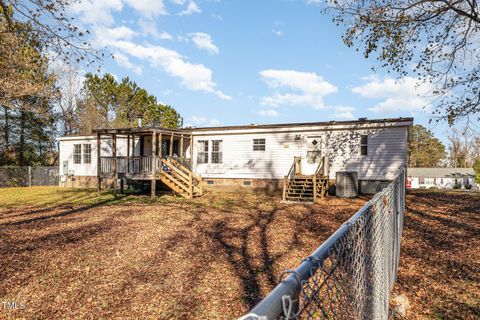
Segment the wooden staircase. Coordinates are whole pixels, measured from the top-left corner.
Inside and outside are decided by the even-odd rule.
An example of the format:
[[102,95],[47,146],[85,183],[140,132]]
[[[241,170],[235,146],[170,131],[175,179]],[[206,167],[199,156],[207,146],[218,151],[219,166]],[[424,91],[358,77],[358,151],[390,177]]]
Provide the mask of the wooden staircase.
[[328,174],[326,169],[328,165],[328,159],[322,156],[322,160],[313,175],[305,175],[301,174],[301,157],[295,157],[294,162],[288,174],[284,179],[283,190],[283,201],[304,202],[315,202],[325,197],[328,191]]
[[165,159],[161,158],[160,167],[157,174],[157,178],[176,193],[186,198],[192,198],[200,196],[203,194],[201,183],[201,177],[195,174],[189,169],[181,164],[173,158]]

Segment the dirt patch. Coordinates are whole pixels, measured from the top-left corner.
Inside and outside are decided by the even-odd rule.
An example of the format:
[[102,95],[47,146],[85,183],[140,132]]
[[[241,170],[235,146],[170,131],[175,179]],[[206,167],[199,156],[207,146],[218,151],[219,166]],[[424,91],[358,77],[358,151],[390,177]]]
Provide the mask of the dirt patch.
[[330,198],[321,204],[311,205],[283,204],[275,197],[246,193],[215,193],[197,199],[145,205],[140,204],[103,206],[77,206],[0,209],[0,249],[2,256],[0,263],[0,302],[14,301],[26,307],[13,311],[0,310],[1,316],[45,319],[72,318],[232,319],[245,313],[275,286],[282,271],[294,267],[365,203],[366,199],[345,200]]

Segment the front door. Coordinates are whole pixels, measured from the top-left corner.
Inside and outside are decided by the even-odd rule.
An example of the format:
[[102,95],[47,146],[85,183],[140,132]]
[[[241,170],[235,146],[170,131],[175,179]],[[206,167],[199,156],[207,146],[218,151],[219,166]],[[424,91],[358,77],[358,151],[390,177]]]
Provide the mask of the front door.
[[304,151],[304,155],[302,158],[302,174],[310,175],[315,173],[321,161],[322,153],[322,146],[323,144],[321,136],[308,136]]
[[143,156],[151,156],[152,154],[152,137],[150,136],[144,136],[143,139]]

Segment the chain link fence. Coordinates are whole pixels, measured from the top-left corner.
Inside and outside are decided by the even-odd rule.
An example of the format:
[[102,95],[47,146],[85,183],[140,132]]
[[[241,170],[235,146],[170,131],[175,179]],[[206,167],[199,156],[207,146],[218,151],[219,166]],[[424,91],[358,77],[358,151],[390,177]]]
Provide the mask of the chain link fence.
[[43,186],[59,186],[59,166],[9,166],[7,167],[0,167],[0,187]]
[[398,267],[405,206],[405,169],[401,169],[396,175],[395,179],[346,222],[310,256],[302,261],[295,270],[287,270],[281,275],[280,284],[242,319],[387,319],[389,315],[389,304],[391,292],[396,279]]

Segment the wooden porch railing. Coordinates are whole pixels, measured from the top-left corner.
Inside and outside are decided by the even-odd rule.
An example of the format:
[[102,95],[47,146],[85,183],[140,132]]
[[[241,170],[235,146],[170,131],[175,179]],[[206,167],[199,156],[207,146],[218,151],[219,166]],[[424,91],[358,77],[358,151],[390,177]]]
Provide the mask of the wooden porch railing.
[[[161,158],[157,156],[141,156],[129,157],[123,156],[125,157],[116,157],[117,167],[117,173],[126,173],[135,175],[136,174],[140,174],[145,175],[152,174],[152,169],[155,161],[156,167],[156,174],[161,170]],[[100,157],[100,174],[113,174],[113,165],[114,157]]]

